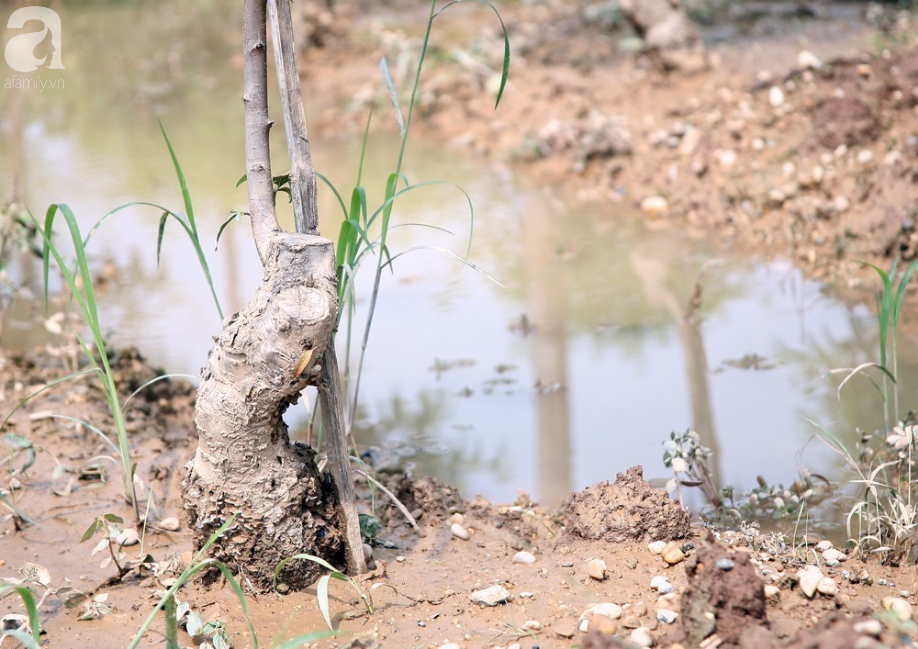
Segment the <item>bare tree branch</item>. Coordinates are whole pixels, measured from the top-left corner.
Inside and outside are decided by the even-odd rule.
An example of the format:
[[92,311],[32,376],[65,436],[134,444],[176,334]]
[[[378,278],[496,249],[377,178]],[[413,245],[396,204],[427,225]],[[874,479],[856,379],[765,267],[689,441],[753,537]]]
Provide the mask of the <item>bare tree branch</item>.
[[272,123],[268,116],[267,81],[266,12],[266,0],[245,0],[243,33],[244,83],[243,99],[245,118],[245,145],[247,182],[250,212],[254,238],[259,257],[264,265],[270,233],[280,231],[275,212],[273,183],[270,159],[269,133]]
[[291,165],[290,175],[296,231],[307,234],[318,234],[318,218],[316,176],[311,157],[296,59],[290,3],[276,0],[269,0],[268,5],[279,88],[284,108],[285,129]]

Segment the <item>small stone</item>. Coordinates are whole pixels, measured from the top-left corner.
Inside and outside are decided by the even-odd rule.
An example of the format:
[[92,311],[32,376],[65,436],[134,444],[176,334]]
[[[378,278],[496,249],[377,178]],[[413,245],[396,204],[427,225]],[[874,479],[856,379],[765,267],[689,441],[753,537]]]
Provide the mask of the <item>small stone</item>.
[[813,167],[812,173],[812,177],[814,184],[818,185],[822,183],[822,182],[825,177],[825,169],[821,166],[818,165]]
[[822,67],[822,61],[814,54],[810,51],[804,50],[797,54],[797,64],[799,68],[806,70],[814,70]]
[[683,136],[678,148],[679,153],[684,157],[689,157],[694,154],[694,153],[701,141],[702,135],[702,130],[697,128],[692,128]]
[[622,621],[622,626],[627,629],[633,629],[640,628],[641,624],[637,616],[629,615],[624,617]]
[[438,649],[461,649],[460,645],[457,643],[444,643],[446,644],[439,645]]
[[823,551],[821,555],[824,560],[828,562],[833,561],[841,562],[846,560],[847,556],[844,552],[834,548],[830,548],[824,551]]
[[835,581],[829,577],[823,577],[817,584],[816,590],[821,594],[832,597],[838,594],[838,587]]
[[402,556],[404,555],[399,555],[397,556],[396,557],[396,561],[399,563],[403,563],[406,561],[406,557]]
[[559,622],[553,626],[553,632],[557,635],[564,638],[572,638],[577,632],[577,626],[572,619],[566,619]]
[[524,622],[522,626],[523,630],[528,630],[537,631],[541,630],[541,623],[537,620],[529,620]]
[[604,615],[594,615],[589,621],[587,630],[594,631],[607,635],[611,635],[617,633],[618,629],[618,625],[616,621]]
[[536,560],[535,556],[528,552],[524,551],[519,551],[521,552],[516,553],[512,559],[512,563],[532,564]]
[[783,90],[778,86],[772,86],[769,90],[769,102],[771,106],[775,108],[779,107],[784,104],[785,100],[785,96]]
[[728,150],[719,150],[714,152],[721,166],[728,168],[733,167],[737,161],[737,155],[735,151],[727,149]]
[[872,163],[875,157],[873,151],[867,149],[859,151],[856,157],[858,164],[865,165]]
[[676,565],[685,559],[685,555],[681,548],[680,544],[675,542],[671,542],[666,545],[661,554],[661,556],[666,563],[670,565]]
[[602,559],[594,558],[587,563],[587,572],[590,577],[598,581],[604,580],[606,576],[606,564]]
[[462,525],[458,523],[453,523],[450,529],[452,534],[456,537],[463,540],[469,540],[470,535],[467,529]]
[[364,543],[363,546],[363,550],[365,561],[370,562],[373,558],[373,549],[371,545]]
[[858,64],[856,69],[859,76],[864,77],[870,77],[872,73],[872,68],[869,64],[865,63],[860,63],[862,64]]
[[643,212],[649,216],[656,217],[665,216],[669,211],[669,205],[667,200],[661,196],[650,196],[645,198],[641,202],[640,207]]
[[883,625],[879,620],[873,619],[860,621],[854,624],[854,632],[861,634],[866,634],[875,637],[880,637],[883,631]]
[[631,632],[630,637],[631,642],[640,647],[654,647],[655,642],[649,630],[645,627],[638,627]]
[[659,592],[661,587],[666,584],[669,584],[669,580],[667,577],[660,575],[653,577],[650,582],[650,588]]
[[500,585],[494,585],[485,589],[473,592],[470,597],[471,602],[490,607],[505,603],[512,599],[512,595],[507,589]]
[[824,576],[820,570],[814,566],[807,566],[806,568],[797,572],[797,576],[802,590],[806,597],[812,599],[815,595],[818,585]]
[[450,522],[455,524],[459,524],[461,525],[465,523],[465,518],[463,514],[458,512],[454,512],[450,517]]
[[590,626],[590,620],[579,620],[578,630],[582,633],[588,633]]
[[657,619],[661,622],[665,624],[673,624],[678,617],[678,613],[670,610],[664,609],[658,609],[657,612]]
[[727,571],[732,570],[735,566],[735,562],[728,558],[722,558],[717,560],[715,564],[716,568],[723,571]]
[[844,196],[837,196],[833,199],[832,204],[833,208],[839,213],[843,213],[847,211],[850,207],[850,201]]
[[667,545],[665,541],[655,541],[648,544],[647,548],[652,554],[656,555],[660,555],[665,547]]
[[163,530],[173,532],[178,531],[181,527],[180,523],[177,517],[168,517],[163,519],[159,522],[158,527]]
[[765,141],[762,137],[757,137],[752,140],[751,145],[753,150],[758,152],[764,150],[766,145]]
[[615,620],[621,618],[623,611],[622,607],[613,603],[599,603],[597,604],[593,604],[581,613],[580,619],[589,619],[595,615],[602,615],[610,619]]
[[883,609],[894,613],[895,617],[900,621],[907,621],[912,619],[913,613],[913,609],[910,603],[903,599],[898,597],[887,597],[882,600]]
[[772,584],[768,584],[764,586],[764,592],[766,599],[776,599],[780,594],[780,589],[776,586]]
[[883,161],[884,166],[894,166],[899,163],[902,159],[902,154],[897,150],[891,150],[884,156]]
[[132,528],[125,529],[125,530],[115,538],[115,543],[120,546],[125,547],[136,545],[140,543],[140,537],[137,531]]
[[528,591],[524,591],[519,593],[519,596],[524,599],[529,599],[534,597],[534,593]]

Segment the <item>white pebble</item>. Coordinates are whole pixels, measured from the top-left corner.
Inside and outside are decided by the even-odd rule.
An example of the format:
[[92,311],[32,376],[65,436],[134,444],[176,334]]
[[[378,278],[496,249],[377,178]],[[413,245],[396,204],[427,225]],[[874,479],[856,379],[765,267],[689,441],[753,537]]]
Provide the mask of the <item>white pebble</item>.
[[639,627],[631,631],[630,637],[631,642],[640,647],[652,647],[655,643],[650,631],[645,627]]
[[605,563],[602,559],[594,558],[588,562],[587,568],[587,572],[590,577],[596,580],[601,581],[605,579],[606,575],[606,570],[607,568]]
[[661,196],[650,196],[645,198],[641,202],[640,207],[643,212],[649,216],[655,217],[664,216],[669,212],[669,205],[667,200]]
[[826,561],[836,561],[841,562],[847,560],[847,555],[843,552],[834,548],[830,548],[822,552],[821,557]]
[[168,517],[161,520],[158,525],[159,528],[166,531],[177,531],[181,528],[178,518],[174,517]]
[[870,635],[874,637],[879,637],[883,631],[883,624],[878,620],[872,619],[870,620],[864,620],[854,624],[854,631],[857,633]]
[[463,540],[469,540],[470,535],[467,529],[458,523],[453,523],[451,526],[451,533],[456,537]]
[[776,108],[784,104],[785,100],[785,96],[783,90],[778,86],[772,86],[769,91],[769,102],[772,107]]
[[868,149],[863,150],[859,151],[856,157],[858,163],[862,165],[866,165],[871,163],[874,159],[874,153]]
[[623,611],[622,607],[613,603],[598,603],[590,606],[580,615],[580,619],[587,619],[595,615],[602,615],[614,620],[621,618]]
[[529,620],[523,623],[522,628],[525,630],[539,631],[541,628],[541,623],[537,620]]
[[666,624],[673,624],[677,618],[678,618],[679,614],[673,611],[665,609],[658,609],[657,612],[657,619],[662,622]]
[[126,529],[114,539],[117,545],[126,547],[135,545],[140,543],[140,538],[138,533],[134,528]]
[[532,564],[536,560],[535,556],[528,552],[524,551],[519,551],[521,552],[516,553],[512,559],[512,563]]
[[835,596],[838,592],[838,587],[835,581],[829,577],[824,577],[817,583],[817,591],[822,594],[828,596]]
[[494,585],[485,589],[473,592],[470,597],[471,602],[491,607],[504,603],[512,599],[512,595],[505,587],[498,585]]
[[814,54],[810,51],[804,50],[797,54],[797,64],[799,68],[805,69],[819,69],[822,65],[822,61]]
[[648,544],[647,547],[650,552],[655,555],[660,555],[666,546],[666,541],[655,541]]
[[894,613],[896,618],[900,621],[907,621],[912,619],[913,611],[911,604],[902,598],[896,597],[887,597],[882,600],[883,609]]

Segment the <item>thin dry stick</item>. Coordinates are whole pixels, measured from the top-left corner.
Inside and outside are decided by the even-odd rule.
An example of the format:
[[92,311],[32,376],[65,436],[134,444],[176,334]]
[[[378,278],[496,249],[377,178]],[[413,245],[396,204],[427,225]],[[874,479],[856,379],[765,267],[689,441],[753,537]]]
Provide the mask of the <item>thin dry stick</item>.
[[[268,0],[268,13],[272,31],[273,43],[291,164],[290,177],[296,227],[299,233],[317,235],[316,178],[311,158],[296,62],[290,4],[287,0]],[[335,348],[333,342],[325,349],[319,390],[329,468],[338,489],[346,539],[347,570],[351,574],[360,574],[367,571],[354,492],[351,478],[340,386],[340,379]]]

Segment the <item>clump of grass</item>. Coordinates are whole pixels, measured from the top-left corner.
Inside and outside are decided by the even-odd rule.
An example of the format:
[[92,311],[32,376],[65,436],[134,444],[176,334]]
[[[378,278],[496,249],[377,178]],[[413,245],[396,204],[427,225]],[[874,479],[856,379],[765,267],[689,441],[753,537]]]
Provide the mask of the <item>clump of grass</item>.
[[[109,212],[96,222],[84,239],[76,217],[68,205],[61,203],[51,205],[46,212],[43,225],[29,213],[41,243],[46,306],[48,302],[50,258],[54,258],[65,284],[76,303],[90,335],[87,339],[77,335],[78,343],[90,363],[90,368],[73,373],[40,389],[19,403],[3,422],[5,426],[15,412],[45,389],[85,374],[94,373],[99,377],[114,423],[118,445],[113,444],[109,437],[87,422],[80,422],[101,436],[114,450],[120,464],[126,500],[133,505],[136,519],[141,520],[137,496],[136,463],[132,463],[131,450],[124,419],[124,406],[117,391],[108,350],[104,338],[86,249],[93,235],[108,218],[132,206],[150,206],[162,211],[159,223],[157,241],[157,263],[160,258],[164,230],[170,216],[177,221],[188,235],[212,294],[219,316],[223,316],[199,234],[192,201],[183,170],[164,128],[159,124],[179,183],[185,209],[185,214],[148,202],[133,202],[122,205]],[[55,219],[59,214],[65,220],[76,257],[75,268],[64,260],[60,247],[53,242],[52,235]],[[1,493],[0,500],[12,510],[17,519],[33,522]],[[159,377],[143,386],[165,378]]]
[[[425,33],[414,75],[406,116],[401,106],[399,95],[386,58],[380,60],[380,70],[388,93],[400,134],[399,154],[394,168],[387,178],[382,204],[371,212],[365,187],[362,183],[363,168],[372,115],[368,116],[355,185],[346,204],[341,194],[329,180],[321,174],[316,174],[333,192],[341,209],[343,218],[336,245],[336,263],[339,297],[339,319],[345,322],[345,367],[343,375],[349,398],[349,429],[353,426],[360,390],[360,379],[376,308],[382,274],[400,256],[419,249],[433,250],[446,254],[478,272],[483,272],[468,259],[474,231],[474,210],[469,194],[453,183],[442,181],[430,181],[411,184],[402,171],[409,133],[417,102],[417,94],[435,20],[453,5],[460,4],[459,0],[448,2],[437,11],[437,0],[432,0]],[[469,241],[465,256],[460,257],[445,249],[433,246],[417,246],[393,256],[387,244],[392,227],[392,213],[396,200],[410,192],[432,185],[450,185],[461,191],[468,205],[470,218]],[[357,369],[351,373],[350,360],[357,299],[355,285],[357,272],[368,254],[376,254],[374,277],[361,338]],[[509,35],[499,12],[489,0],[475,0],[489,8],[495,13],[503,31],[504,49],[500,82],[495,101],[495,110],[499,105],[508,79],[510,60]]]
[[857,476],[852,483],[860,486],[861,493],[846,517],[847,530],[850,541],[862,552],[884,553],[887,562],[896,563],[911,556],[918,540],[918,475],[914,474],[916,423],[914,412],[901,418],[898,352],[898,327],[909,282],[918,267],[918,259],[899,276],[897,258],[888,272],[870,264],[865,264],[876,272],[880,279],[882,288],[877,297],[878,347],[879,361],[861,364],[857,367],[832,370],[828,374],[845,374],[838,388],[838,397],[842,399],[842,390],[854,377],[866,377],[875,388],[882,402],[885,428],[874,433],[859,433],[857,458],[852,454],[835,434],[814,422],[828,446],[840,455]]

